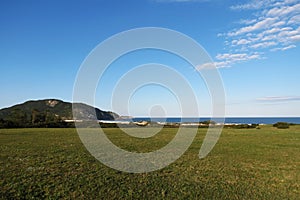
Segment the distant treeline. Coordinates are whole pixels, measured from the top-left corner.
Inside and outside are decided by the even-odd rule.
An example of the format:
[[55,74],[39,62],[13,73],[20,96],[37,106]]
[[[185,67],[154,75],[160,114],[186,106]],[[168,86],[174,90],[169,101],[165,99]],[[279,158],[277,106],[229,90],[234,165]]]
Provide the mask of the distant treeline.
[[[30,121],[27,116],[23,115],[15,116],[11,119],[0,119],[0,128],[75,128],[75,122],[66,122],[59,117],[48,113],[42,113],[37,111],[33,111],[30,117]],[[85,121],[77,123],[77,127],[88,128],[96,128],[100,126],[102,128],[120,128],[118,127],[130,128],[140,126],[132,122],[128,124],[108,123],[101,123],[103,122],[98,123],[91,121]],[[259,124],[226,124],[222,126],[225,128],[242,129],[251,129],[255,128],[260,129]],[[167,123],[163,125],[159,124],[156,122],[149,122],[143,127],[155,127],[162,126],[166,128],[178,128],[182,125],[179,123]],[[216,122],[212,121],[204,121],[199,123],[198,128],[205,128],[217,126]],[[272,126],[280,129],[290,128],[289,127],[296,124],[284,122],[278,122]],[[185,124],[185,127],[195,127],[195,125],[191,125]]]
[[0,119],[0,128],[68,128],[75,127],[74,123],[67,122],[61,121],[42,121],[34,123],[30,123],[26,122],[27,123],[22,123],[18,121],[16,121]]
[[64,122],[62,118],[48,111],[48,110],[44,111],[40,111],[36,109],[31,109],[33,110],[29,113],[24,111],[20,109],[13,109],[6,117],[5,119],[0,119],[0,128],[33,128],[38,127],[42,128],[61,127],[74,127],[74,124]]

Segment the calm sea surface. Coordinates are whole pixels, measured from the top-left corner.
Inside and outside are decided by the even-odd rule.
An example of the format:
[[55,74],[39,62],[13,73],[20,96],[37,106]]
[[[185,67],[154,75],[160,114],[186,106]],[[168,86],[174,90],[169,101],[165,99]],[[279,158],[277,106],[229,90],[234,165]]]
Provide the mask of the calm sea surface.
[[[286,122],[291,123],[300,124],[300,117],[252,117],[248,118],[244,117],[227,117],[229,118],[225,118],[225,123],[229,123],[248,124],[253,124],[251,123],[260,124],[273,124],[277,122]],[[150,118],[144,117],[146,118],[133,118],[132,121],[146,121],[165,122],[173,123],[188,122],[198,122],[210,120],[212,118]],[[220,122],[223,120],[216,118],[212,121]]]

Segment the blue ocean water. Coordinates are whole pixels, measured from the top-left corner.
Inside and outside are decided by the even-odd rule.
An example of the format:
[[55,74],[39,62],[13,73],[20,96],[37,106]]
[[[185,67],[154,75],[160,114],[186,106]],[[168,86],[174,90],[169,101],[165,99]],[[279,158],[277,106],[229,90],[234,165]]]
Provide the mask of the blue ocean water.
[[[300,124],[300,117],[229,117],[225,118],[225,123],[247,124],[273,124],[279,122],[284,122],[291,123]],[[204,121],[211,120],[211,118],[174,118],[176,117],[170,118],[156,118],[140,117],[138,118],[132,118],[132,121],[144,121],[165,122],[173,123],[192,122],[199,122]],[[220,122],[222,122],[222,120],[214,117],[213,121]]]

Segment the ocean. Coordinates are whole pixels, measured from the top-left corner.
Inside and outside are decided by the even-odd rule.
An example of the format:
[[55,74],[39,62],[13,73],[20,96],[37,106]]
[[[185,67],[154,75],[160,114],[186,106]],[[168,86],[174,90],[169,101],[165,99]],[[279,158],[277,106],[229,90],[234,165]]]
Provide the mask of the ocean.
[[[300,117],[229,117],[225,118],[225,123],[246,124],[273,124],[279,122],[285,122],[289,123],[300,124]],[[189,123],[211,120],[211,118],[178,118],[174,117],[168,118],[156,118],[142,117],[138,117],[136,118],[132,118],[131,120],[135,122],[142,121],[166,122],[171,123],[178,123],[187,122],[185,123],[191,122]],[[212,121],[220,122],[221,120],[217,118]]]

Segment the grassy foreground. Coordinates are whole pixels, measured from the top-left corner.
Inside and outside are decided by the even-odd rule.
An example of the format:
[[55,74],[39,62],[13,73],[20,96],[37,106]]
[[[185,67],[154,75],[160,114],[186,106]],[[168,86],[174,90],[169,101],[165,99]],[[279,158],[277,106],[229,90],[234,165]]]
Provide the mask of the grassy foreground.
[[[56,199],[60,198],[67,199],[211,199],[299,199],[300,193],[300,126],[292,126],[288,129],[277,129],[270,126],[265,126],[260,129],[224,129],[219,141],[210,154],[206,158],[199,160],[198,155],[206,130],[201,128],[193,143],[185,154],[175,162],[162,170],[141,174],[130,174],[117,171],[106,167],[91,156],[80,141],[75,129],[0,129],[0,199],[22,199],[37,198]],[[142,152],[155,150],[163,146],[173,138],[176,128],[165,129],[151,139],[135,139],[121,133],[120,129],[105,129],[106,133],[113,142],[125,149]]]

